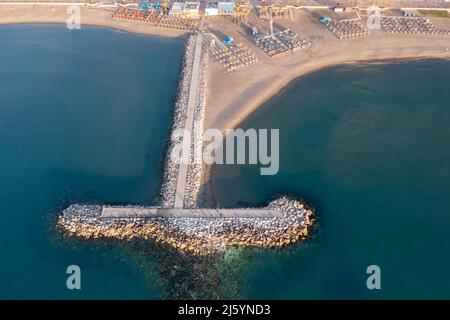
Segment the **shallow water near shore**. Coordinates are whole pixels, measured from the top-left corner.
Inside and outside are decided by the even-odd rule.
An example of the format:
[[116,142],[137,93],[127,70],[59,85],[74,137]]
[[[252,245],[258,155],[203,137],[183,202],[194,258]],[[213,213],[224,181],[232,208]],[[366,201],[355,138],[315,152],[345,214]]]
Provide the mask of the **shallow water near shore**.
[[[374,299],[383,298],[450,298],[450,237],[450,90],[450,61],[438,60],[428,60],[377,64],[350,64],[321,70],[296,80],[257,111],[242,124],[242,128],[280,128],[280,172],[274,176],[260,176],[257,166],[215,165],[213,172],[213,187],[216,202],[222,206],[236,206],[241,202],[255,204],[263,202],[276,193],[289,193],[306,199],[316,210],[319,221],[319,229],[306,247],[299,247],[285,252],[259,251],[247,260],[253,267],[240,279],[246,283],[245,295],[250,298],[278,299],[315,298],[321,299],[336,298]],[[381,290],[369,291],[366,286],[366,267],[374,264],[381,267]]]

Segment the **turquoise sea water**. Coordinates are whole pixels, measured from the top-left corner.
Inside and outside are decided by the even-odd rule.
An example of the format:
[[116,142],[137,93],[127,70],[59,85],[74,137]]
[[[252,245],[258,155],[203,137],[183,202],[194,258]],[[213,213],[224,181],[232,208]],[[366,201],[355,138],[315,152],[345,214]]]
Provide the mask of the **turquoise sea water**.
[[[277,193],[289,193],[306,199],[317,211],[320,227],[306,244],[282,250],[235,250],[222,259],[193,258],[156,245],[152,242],[80,241],[63,237],[54,227],[55,219],[61,209],[73,202],[154,203],[160,187],[165,145],[167,140],[183,46],[183,41],[149,37],[96,28],[70,31],[61,26],[34,26],[0,26],[0,177],[0,298],[155,298],[178,297],[201,298],[449,298],[450,236],[450,91],[450,61],[433,60],[370,65],[345,65],[316,72],[295,81],[243,123],[243,127],[280,128],[280,173],[274,177],[262,177],[255,166],[218,166],[214,168],[216,201],[222,206],[238,206],[240,202],[261,204]],[[371,264],[380,265],[382,273],[382,290],[376,292],[365,289],[366,267]],[[82,290],[69,292],[66,287],[66,266],[78,264],[82,272]]]

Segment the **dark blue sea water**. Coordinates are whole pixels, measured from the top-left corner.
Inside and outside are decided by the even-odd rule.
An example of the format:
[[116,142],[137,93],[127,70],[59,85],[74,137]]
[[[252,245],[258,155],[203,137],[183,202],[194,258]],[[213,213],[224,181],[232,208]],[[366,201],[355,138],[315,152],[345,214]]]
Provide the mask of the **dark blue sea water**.
[[[266,104],[242,124],[243,128],[280,128],[280,172],[274,176],[260,176],[257,166],[216,166],[213,184],[217,201],[222,206],[233,206],[239,202],[262,203],[277,193],[288,193],[306,199],[316,210],[320,226],[307,246],[276,254],[270,251],[260,251],[249,259],[253,271],[246,272],[246,296],[253,298],[364,298],[450,298],[450,61],[430,60],[379,64],[345,65],[322,70],[297,80]],[[368,265],[378,265],[381,270],[381,290],[369,291],[366,286]]]
[[[87,27],[77,31],[68,30],[61,26],[0,26],[0,75],[0,213],[2,221],[0,225],[0,298],[126,298],[153,297],[154,293],[138,274],[127,269],[130,261],[127,255],[121,262],[120,253],[113,253],[117,246],[90,251],[90,246],[77,245],[71,249],[54,235],[54,219],[59,209],[72,201],[82,201],[128,203],[153,203],[159,191],[165,144],[168,138],[172,111],[183,50],[183,41],[135,35],[111,30]],[[65,268],[70,264],[80,265],[82,272],[82,290],[78,292],[67,291]]]
[[[96,28],[70,31],[61,26],[30,26],[0,26],[0,216],[0,298],[164,298],[168,297],[217,298],[450,298],[450,239],[450,90],[450,61],[433,60],[369,65],[345,65],[316,72],[295,81],[243,123],[243,127],[280,128],[280,171],[278,175],[261,177],[255,166],[218,166],[214,168],[215,200],[222,206],[236,206],[241,202],[261,204],[277,193],[289,193],[306,199],[316,210],[320,226],[306,244],[278,251],[239,249],[220,259],[193,258],[149,242],[83,241],[65,237],[55,229],[55,220],[60,211],[71,202],[120,203],[153,203],[159,192],[165,147],[167,141],[183,47],[183,41],[143,36]],[[72,264],[80,265],[82,275],[82,290],[70,292],[66,287],[66,267]],[[381,267],[382,291],[366,290],[366,269],[372,263]]]

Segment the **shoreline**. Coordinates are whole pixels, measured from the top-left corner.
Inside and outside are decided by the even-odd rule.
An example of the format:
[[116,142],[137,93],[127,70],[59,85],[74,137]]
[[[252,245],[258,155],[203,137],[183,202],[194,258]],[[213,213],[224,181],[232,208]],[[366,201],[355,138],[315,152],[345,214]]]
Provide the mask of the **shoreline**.
[[[253,112],[257,110],[274,97],[279,94],[293,82],[307,75],[324,69],[333,67],[348,63],[369,63],[384,63],[419,60],[434,59],[442,59],[446,60],[450,59],[450,51],[441,54],[435,53],[425,53],[419,56],[417,55],[407,55],[400,57],[387,55],[386,57],[370,59],[371,58],[353,59],[348,60],[344,59],[337,59],[330,61],[320,61],[299,69],[292,72],[277,83],[269,88],[263,95],[256,97],[250,97],[244,100],[241,108],[240,106],[240,114],[235,117],[224,122],[222,122],[215,120],[214,122],[220,130],[239,127],[240,124],[244,122],[251,116]],[[212,127],[210,122],[207,127]]]
[[[424,59],[450,59],[450,38],[433,38],[410,35],[395,35],[389,34],[384,37],[403,42],[413,41],[426,42],[443,42],[438,44],[440,50],[430,49],[431,45],[413,48],[395,45],[390,52],[384,52],[387,48],[380,47],[376,52],[352,54],[338,50],[332,55],[321,55],[319,50],[325,43],[330,42],[332,52],[334,44],[348,41],[358,48],[368,39],[356,39],[348,40],[326,39],[317,41],[311,51],[306,54],[302,52],[278,59],[262,58],[262,71],[255,74],[254,69],[246,70],[237,73],[239,80],[235,79],[235,74],[224,74],[220,71],[216,70],[206,76],[207,82],[219,84],[220,88],[233,93],[226,98],[215,99],[214,104],[217,111],[211,118],[212,109],[207,107],[211,104],[211,99],[207,98],[204,129],[215,128],[222,130],[238,127],[242,123],[256,110],[280,92],[292,82],[308,74],[326,68],[347,63],[370,63]],[[82,24],[91,27],[109,28],[117,31],[150,36],[188,40],[189,32],[166,29],[159,29],[144,23],[136,23],[110,18],[111,11],[103,8],[91,8],[83,7],[82,12]],[[67,16],[65,9],[56,13],[61,8],[57,8],[48,16],[33,18],[16,16],[6,20],[1,14],[6,7],[0,7],[0,25],[26,25],[65,24]],[[214,96],[218,89],[208,86],[206,91],[208,97]],[[217,120],[217,112],[221,113],[225,110],[232,113],[224,115],[224,120]],[[25,10],[49,9],[51,7],[44,5],[37,7],[30,7]],[[373,44],[383,41],[378,38],[368,40]],[[266,70],[272,77],[262,77]],[[255,96],[256,89],[263,94]],[[227,77],[232,80],[226,81],[226,85],[222,84]],[[274,67],[275,61],[280,62],[279,66]],[[238,85],[245,90],[235,90]],[[272,86],[266,83],[273,79]],[[246,82],[250,78],[258,80]],[[83,22],[86,18],[87,22]]]
[[[273,87],[271,91],[261,101],[248,100],[249,107],[242,113],[238,117],[227,122],[219,128],[223,131],[230,128],[241,128],[246,121],[253,116],[254,113],[259,111],[265,106],[267,102],[279,95],[291,85],[295,82],[308,75],[325,69],[347,64],[381,64],[433,59],[450,60],[450,53],[441,56],[437,55],[431,55],[403,57],[391,57],[363,60],[335,61],[333,62],[317,65],[313,67],[299,71],[297,75],[287,78],[281,83]],[[211,166],[204,166],[202,177],[202,186],[207,186],[202,191],[200,196],[203,202],[207,203],[209,205],[216,203],[216,194],[214,186],[214,172]]]
[[[189,32],[177,30],[169,29],[156,28],[149,24],[143,23],[120,20],[112,18],[112,11],[104,8],[89,8],[85,6],[81,8],[81,31],[83,26],[108,28],[119,31],[142,35],[146,35],[167,38],[175,38],[188,39]],[[31,5],[26,7],[20,6],[6,5],[8,6],[0,6],[0,25],[59,25],[57,24],[65,25],[69,15],[66,11],[66,6],[54,7],[47,5],[41,5],[34,7]]]
[[[213,63],[205,69],[205,92],[199,94],[207,99],[196,107],[195,139],[199,138],[203,129],[215,128],[222,131],[239,126],[270,99],[279,94],[292,83],[312,72],[346,63],[370,63],[408,60],[450,58],[450,37],[433,37],[418,35],[391,35],[377,31],[366,38],[343,40],[337,39],[320,25],[313,25],[309,35],[313,44],[310,48],[277,58],[269,58],[248,39],[243,41],[258,57],[261,63],[234,73],[225,73]],[[278,247],[293,243],[307,235],[307,226],[297,223],[313,215],[312,211],[303,209],[303,203],[295,199],[284,197],[274,201],[274,208],[284,212],[284,217],[274,219],[275,224],[267,223],[260,219],[243,220],[237,217],[230,220],[220,217],[214,221],[203,218],[193,221],[188,218],[129,220],[119,218],[111,220],[105,219],[89,206],[71,205],[58,223],[71,234],[83,237],[112,237],[127,239],[135,237],[154,238],[158,242],[168,244],[178,249],[196,254],[206,254],[217,253],[228,247],[237,245],[241,246]],[[83,8],[82,24],[138,34],[176,38],[190,36],[189,32],[156,28],[148,24],[117,20],[112,18],[110,10]],[[215,201],[211,166],[194,165],[188,178],[195,183],[188,191],[188,198],[184,197],[184,207],[196,207],[199,203],[197,196],[206,201]],[[184,126],[189,87],[192,77],[192,37],[187,40],[185,51],[185,62],[181,70],[177,101],[174,106],[173,130]],[[28,17],[6,20],[1,15],[4,8],[0,8],[0,24],[65,24],[67,16],[65,9],[33,8],[27,13],[33,13],[32,18]],[[166,155],[166,163],[161,191],[161,207],[173,207],[175,179],[179,172],[179,167],[167,160],[173,146],[169,145]],[[191,156],[202,150],[194,138],[190,148]],[[192,249],[183,244],[187,241],[196,242]],[[224,233],[224,222],[230,233],[229,237]],[[248,230],[245,240],[241,237],[241,233]],[[200,231],[199,236],[191,237],[193,232]],[[45,15],[40,17],[37,11],[41,11]],[[279,229],[276,225],[283,225],[283,230]],[[290,229],[293,233],[282,233]],[[288,214],[293,209],[294,215]]]
[[[311,40],[312,45],[310,49],[302,50],[287,56],[272,59],[263,54],[259,54],[260,64],[248,70],[244,70],[231,74],[225,74],[217,68],[212,68],[208,75],[208,93],[205,129],[215,128],[223,132],[227,129],[237,128],[271,99],[279,94],[293,82],[311,73],[327,68],[347,63],[388,63],[392,61],[418,60],[429,59],[450,59],[450,36],[432,36],[417,34],[394,34],[375,29],[367,37],[342,40],[338,39],[322,25],[310,17],[308,13],[299,10],[296,15],[302,22],[301,26],[286,20],[279,20],[281,25]],[[202,183],[203,187],[202,200],[210,203],[215,201],[216,196],[212,183],[211,166],[204,166]],[[259,49],[248,40],[245,44],[257,53]],[[446,23],[449,31],[450,23]]]
[[[168,39],[175,39],[186,40],[190,37],[188,33],[183,33],[177,36],[175,35],[167,35],[156,33],[146,32],[132,31],[125,28],[119,28],[115,26],[103,24],[93,24],[83,23],[81,30],[85,27],[92,28],[96,28],[109,29],[113,31],[132,34],[135,35],[148,36],[157,38]],[[2,23],[0,20],[0,27],[3,26],[25,25],[32,26],[62,26],[66,23],[62,22],[12,22]]]
[[281,84],[280,86],[274,87],[273,90],[263,102],[259,104],[249,112],[246,116],[239,120],[234,120],[230,122],[225,127],[225,129],[232,128],[240,128],[240,125],[252,116],[254,112],[258,111],[260,109],[269,101],[275,97],[281,94],[285,90],[292,84],[302,78],[311,74],[325,69],[347,64],[383,64],[399,62],[404,62],[424,60],[430,60],[434,59],[443,60],[450,60],[450,54],[441,57],[432,55],[432,56],[415,57],[387,58],[383,58],[371,60],[353,60],[326,64],[300,72],[297,76],[293,76],[293,78],[286,79],[286,83]]

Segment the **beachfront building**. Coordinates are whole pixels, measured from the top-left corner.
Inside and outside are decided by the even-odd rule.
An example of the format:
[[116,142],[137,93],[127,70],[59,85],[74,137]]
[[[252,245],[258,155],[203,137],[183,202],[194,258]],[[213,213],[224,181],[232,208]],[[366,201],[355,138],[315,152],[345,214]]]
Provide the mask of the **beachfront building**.
[[345,5],[342,3],[337,3],[335,7],[334,6],[334,11],[337,12],[344,12],[346,9]]
[[200,2],[185,2],[184,9],[183,11],[185,16],[192,17],[197,17],[199,16]]
[[183,16],[184,14],[184,10],[185,4],[181,2],[174,2],[171,9],[169,13],[170,16]]
[[210,2],[205,9],[205,15],[211,16],[215,16],[222,15],[220,16],[227,15],[232,15],[234,12],[235,7],[235,3],[233,2]]
[[218,14],[218,2],[212,2],[208,3],[205,9],[205,15],[210,16],[217,16]]
[[234,10],[235,6],[234,2],[219,2],[218,5],[218,9],[219,15],[232,15]]
[[236,3],[235,1],[234,15],[241,16],[248,16],[250,10],[250,6],[248,1],[237,1]]

